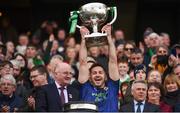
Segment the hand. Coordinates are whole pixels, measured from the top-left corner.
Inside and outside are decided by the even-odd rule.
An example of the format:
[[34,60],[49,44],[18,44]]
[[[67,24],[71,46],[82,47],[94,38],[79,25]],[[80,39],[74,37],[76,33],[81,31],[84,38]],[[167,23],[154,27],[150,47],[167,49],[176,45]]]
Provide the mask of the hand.
[[102,26],[104,27],[100,30],[103,32],[107,33],[107,39],[109,44],[112,44],[113,41],[111,35],[111,25],[109,24],[104,25],[106,26]]
[[108,34],[106,35],[111,37],[111,30],[112,28],[110,24],[107,24],[104,26],[103,27],[101,30],[101,31],[106,33]]
[[156,54],[151,57],[151,62],[152,64],[156,64],[157,62],[157,55]]
[[178,64],[179,63],[177,58],[173,55],[170,55],[168,61],[169,66],[174,66]]
[[58,28],[58,26],[56,22],[54,20],[52,23],[53,28]]
[[83,25],[80,29],[80,32],[82,40],[85,40],[85,35],[88,35],[89,34],[89,30],[84,26]]
[[43,22],[41,26],[41,28],[45,28],[47,25],[48,20],[47,22],[47,20]]
[[145,48],[143,43],[140,41],[139,44],[139,48],[144,54],[144,48]]
[[50,34],[49,39],[50,42],[54,41],[55,38],[53,34]]
[[1,108],[1,112],[10,112],[10,107],[6,105],[2,105]]
[[27,100],[28,102],[28,106],[34,109],[35,109],[35,101],[34,97],[30,96]]

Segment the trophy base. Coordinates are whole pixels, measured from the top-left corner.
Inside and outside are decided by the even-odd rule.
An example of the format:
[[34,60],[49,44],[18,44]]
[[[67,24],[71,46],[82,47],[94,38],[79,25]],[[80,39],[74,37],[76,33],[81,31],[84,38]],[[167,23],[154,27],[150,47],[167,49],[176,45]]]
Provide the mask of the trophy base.
[[92,33],[88,35],[85,35],[85,38],[96,37],[103,37],[107,36],[107,33],[100,33],[96,32],[98,33]]
[[109,44],[108,43],[107,38],[107,34],[105,33],[93,33],[89,35],[85,35],[86,41],[86,45],[88,48],[90,47],[97,46],[101,46]]

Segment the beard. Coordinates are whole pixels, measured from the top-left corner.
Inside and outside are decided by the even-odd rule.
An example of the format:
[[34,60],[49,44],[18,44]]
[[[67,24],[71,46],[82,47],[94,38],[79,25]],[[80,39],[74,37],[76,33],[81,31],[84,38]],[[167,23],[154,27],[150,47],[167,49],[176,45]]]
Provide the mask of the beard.
[[94,79],[92,80],[91,78],[90,82],[91,80],[92,85],[98,88],[103,88],[105,85],[105,79],[98,80]]

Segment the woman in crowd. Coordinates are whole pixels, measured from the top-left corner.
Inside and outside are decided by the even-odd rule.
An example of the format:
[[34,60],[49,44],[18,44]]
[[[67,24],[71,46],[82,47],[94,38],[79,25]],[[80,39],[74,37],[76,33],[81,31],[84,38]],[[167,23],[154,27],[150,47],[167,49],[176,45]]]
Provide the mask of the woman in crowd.
[[6,44],[6,54],[5,59],[8,60],[12,59],[13,55],[14,57],[15,48],[14,43],[12,41],[8,41]]
[[168,104],[174,109],[176,105],[180,103],[180,82],[174,74],[171,74],[167,76],[164,81],[164,87],[166,94],[164,100],[167,104]]
[[161,84],[157,82],[151,82],[153,83],[149,83],[148,86],[148,102],[152,103],[153,104],[159,105],[160,107],[161,112],[171,112],[172,110],[171,106],[167,104],[163,101],[164,94],[164,90]]
[[130,59],[131,53],[136,46],[134,41],[127,41],[124,45],[124,52],[125,56],[129,57],[127,58]]
[[163,45],[159,45],[161,46],[156,47],[156,54],[151,57],[151,62],[149,66],[154,69],[158,70],[162,75],[167,68],[168,66],[168,50],[167,46]]

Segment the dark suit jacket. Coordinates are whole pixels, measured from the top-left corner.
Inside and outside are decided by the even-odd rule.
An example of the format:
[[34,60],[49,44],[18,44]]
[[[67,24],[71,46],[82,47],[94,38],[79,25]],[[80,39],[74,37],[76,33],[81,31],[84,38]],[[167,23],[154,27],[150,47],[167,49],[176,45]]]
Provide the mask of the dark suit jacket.
[[[55,112],[62,111],[63,105],[61,103],[60,96],[57,88],[54,82],[53,84],[49,84],[44,86],[38,91],[36,99],[36,111],[43,112]],[[79,99],[79,91],[71,85],[69,85],[68,87],[67,85],[68,99],[69,102],[74,101],[78,101]]]
[[[145,102],[144,108],[143,112],[160,112],[159,106],[152,104],[148,102]],[[133,101],[128,104],[124,105],[120,108],[120,112],[135,112],[134,109],[134,102]]]

